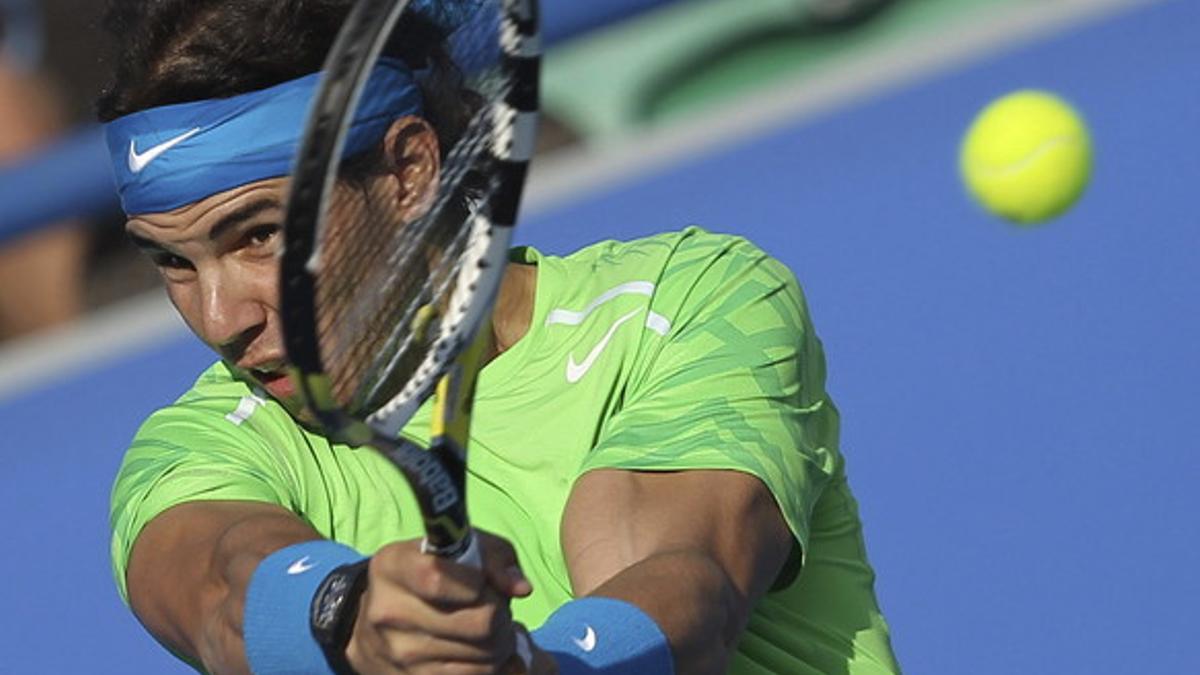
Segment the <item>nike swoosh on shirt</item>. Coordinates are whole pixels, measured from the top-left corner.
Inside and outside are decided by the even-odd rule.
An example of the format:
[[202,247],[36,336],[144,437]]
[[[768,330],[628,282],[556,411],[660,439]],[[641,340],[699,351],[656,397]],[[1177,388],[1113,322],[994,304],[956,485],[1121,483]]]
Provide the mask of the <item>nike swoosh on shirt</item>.
[[143,170],[152,162],[171,148],[200,132],[201,128],[197,127],[154,146],[142,153],[137,152],[134,139],[130,141],[128,160],[129,169],[134,173],[139,173]]
[[573,354],[569,354],[566,369],[566,378],[569,383],[576,383],[589,371],[608,344],[617,330],[621,325],[641,312],[645,308],[638,308],[617,319],[610,327],[601,340],[590,351],[581,363],[576,363]]

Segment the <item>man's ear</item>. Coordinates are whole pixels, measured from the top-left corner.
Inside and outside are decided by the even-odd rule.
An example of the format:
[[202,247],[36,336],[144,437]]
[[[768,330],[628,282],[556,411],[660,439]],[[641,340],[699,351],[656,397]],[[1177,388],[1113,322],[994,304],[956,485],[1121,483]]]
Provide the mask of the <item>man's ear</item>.
[[412,220],[424,214],[432,205],[439,186],[440,162],[439,144],[436,133],[426,120],[415,116],[405,116],[393,121],[384,138],[384,147],[389,173],[394,182],[397,205],[405,220]]

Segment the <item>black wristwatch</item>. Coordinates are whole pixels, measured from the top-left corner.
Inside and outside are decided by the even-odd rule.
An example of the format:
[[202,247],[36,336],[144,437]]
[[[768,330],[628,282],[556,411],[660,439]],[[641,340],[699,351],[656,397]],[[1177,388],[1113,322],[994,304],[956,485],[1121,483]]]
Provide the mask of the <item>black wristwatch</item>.
[[313,636],[325,655],[327,661],[336,675],[355,675],[346,657],[345,651],[353,631],[361,597],[367,586],[368,558],[352,564],[335,568],[322,582],[313,597],[310,612],[310,625]]

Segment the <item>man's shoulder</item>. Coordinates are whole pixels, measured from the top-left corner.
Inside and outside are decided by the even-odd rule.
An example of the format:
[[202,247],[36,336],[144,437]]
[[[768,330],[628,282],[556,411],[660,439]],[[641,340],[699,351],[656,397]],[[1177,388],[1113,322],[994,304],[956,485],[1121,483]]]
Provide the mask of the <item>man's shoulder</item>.
[[190,387],[171,403],[157,412],[170,411],[187,414],[200,414],[208,410],[222,410],[245,397],[259,396],[259,394],[246,383],[236,378],[230,368],[223,361],[217,361],[199,374]]
[[[135,443],[146,438],[210,432],[215,433],[233,433],[253,427],[262,428],[266,417],[276,417],[278,405],[273,403],[266,394],[253,388],[237,378],[225,363],[218,361],[201,373],[188,390],[171,403],[153,412],[145,421],[139,430]],[[245,424],[254,417],[258,424]]]
[[238,394],[245,391],[249,391],[249,387],[245,382],[238,380],[225,362],[218,360],[200,373],[186,392],[177,399],[175,403],[182,403],[206,397]]
[[547,274],[542,274],[539,282],[551,281],[552,285],[569,287],[578,295],[592,297],[588,292],[620,289],[631,283],[642,283],[659,295],[674,290],[686,294],[700,277],[725,277],[730,275],[730,269],[754,266],[770,256],[742,236],[709,231],[698,226],[690,226],[683,229],[630,240],[606,240],[594,243],[563,256],[545,255],[531,248],[523,250],[516,260],[539,265]]
[[624,268],[641,264],[653,266],[668,264],[714,255],[726,250],[750,244],[744,237],[711,231],[699,226],[692,225],[679,230],[664,232],[640,238],[624,240],[609,239],[590,244],[561,258],[567,264],[575,266],[590,266],[599,271]]

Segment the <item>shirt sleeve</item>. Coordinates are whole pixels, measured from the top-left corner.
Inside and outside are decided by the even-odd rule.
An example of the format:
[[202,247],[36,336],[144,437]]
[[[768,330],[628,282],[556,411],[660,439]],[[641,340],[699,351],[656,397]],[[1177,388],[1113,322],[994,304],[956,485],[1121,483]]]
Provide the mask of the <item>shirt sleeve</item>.
[[202,400],[191,404],[179,403],[155,413],[140,428],[124,458],[111,494],[110,523],[112,530],[111,553],[114,576],[122,598],[127,602],[126,572],[130,553],[137,536],[148,522],[167,509],[186,502],[222,500],[247,500],[291,506],[295,492],[289,481],[286,468],[280,466],[265,442],[236,418],[225,413],[224,407],[234,408],[222,401]]
[[658,472],[694,469],[736,470],[756,476],[769,488],[802,549],[807,551],[810,517],[816,501],[838,467],[838,413],[824,390],[825,364],[821,345],[813,330],[802,294],[793,274],[783,265],[743,239],[700,233],[681,242],[657,287],[650,309],[669,325],[662,337],[643,346],[620,409],[605,424],[598,443],[583,462],[582,473],[599,467]]

